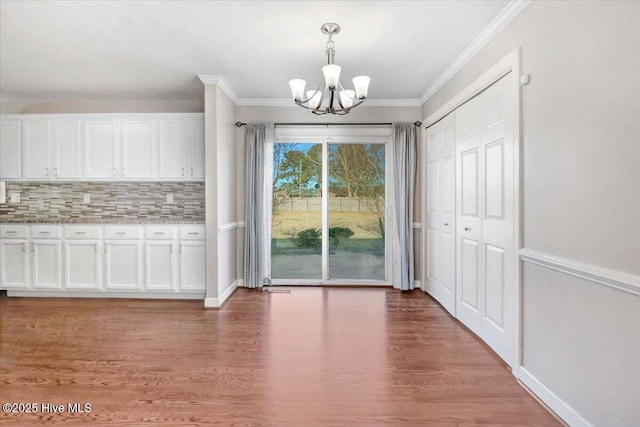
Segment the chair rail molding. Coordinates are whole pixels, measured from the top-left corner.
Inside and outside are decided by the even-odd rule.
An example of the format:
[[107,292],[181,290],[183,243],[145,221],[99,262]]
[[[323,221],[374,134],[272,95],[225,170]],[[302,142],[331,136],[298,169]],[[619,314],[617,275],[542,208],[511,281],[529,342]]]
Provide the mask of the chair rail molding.
[[640,296],[640,276],[621,272],[619,271],[560,257],[531,249],[524,248],[519,251],[521,261],[557,271],[602,285],[635,295]]
[[237,222],[232,222],[230,223],[224,224],[219,226],[218,229],[218,234],[222,234],[229,231],[234,230],[239,227],[239,223]]

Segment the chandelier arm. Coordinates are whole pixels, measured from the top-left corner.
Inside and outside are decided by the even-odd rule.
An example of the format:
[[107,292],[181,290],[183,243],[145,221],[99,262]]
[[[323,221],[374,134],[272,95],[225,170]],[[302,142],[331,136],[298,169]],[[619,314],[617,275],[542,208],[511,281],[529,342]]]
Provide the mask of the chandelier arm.
[[345,108],[341,101],[341,92],[344,91],[344,88],[340,82],[339,80],[337,84],[340,91],[339,93],[338,91],[338,103],[343,111]]

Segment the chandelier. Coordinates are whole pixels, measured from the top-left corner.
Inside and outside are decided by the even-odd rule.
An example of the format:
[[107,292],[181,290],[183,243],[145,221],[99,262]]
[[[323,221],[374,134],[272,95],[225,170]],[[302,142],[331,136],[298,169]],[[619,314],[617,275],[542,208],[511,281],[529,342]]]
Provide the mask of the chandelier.
[[[340,26],[335,23],[325,23],[321,28],[322,33],[328,35],[328,40],[326,46],[327,64],[322,68],[323,78],[316,90],[310,90],[305,93],[306,81],[302,79],[291,79],[289,83],[294,101],[298,105],[309,110],[313,113],[319,115],[330,114],[343,115],[349,113],[351,109],[363,103],[367,97],[368,88],[370,80],[370,76],[357,76],[352,79],[355,90],[345,90],[339,80],[341,69],[339,65],[334,64],[335,46],[332,37],[340,32]],[[322,105],[325,99],[329,100]]]

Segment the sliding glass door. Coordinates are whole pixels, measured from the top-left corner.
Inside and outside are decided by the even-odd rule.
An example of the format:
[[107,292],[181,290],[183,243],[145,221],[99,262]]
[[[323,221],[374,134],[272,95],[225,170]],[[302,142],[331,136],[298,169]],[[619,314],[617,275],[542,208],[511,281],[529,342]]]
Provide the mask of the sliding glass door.
[[323,141],[314,143],[304,142],[278,142],[274,143],[272,207],[272,253],[271,262],[272,280],[274,284],[383,284],[387,282],[387,191],[386,144],[382,142],[343,142]]
[[386,187],[385,166],[385,144],[328,144],[328,180],[329,194],[327,199],[328,205],[328,280],[385,280]]
[[322,216],[322,144],[304,143],[274,143],[272,207],[272,228],[271,263],[272,279],[296,279],[321,281],[323,277],[322,236],[323,225]]

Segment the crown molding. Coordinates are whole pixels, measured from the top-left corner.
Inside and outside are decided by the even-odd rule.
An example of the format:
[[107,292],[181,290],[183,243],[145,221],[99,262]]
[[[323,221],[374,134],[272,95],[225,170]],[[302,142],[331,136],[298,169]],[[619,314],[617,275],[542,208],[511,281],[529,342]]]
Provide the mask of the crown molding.
[[216,84],[231,100],[234,104],[239,105],[239,99],[235,92],[227,82],[222,75],[197,75],[203,84]]
[[239,106],[252,106],[275,107],[283,107],[296,106],[291,99],[281,99],[259,98],[241,98],[237,104]]
[[[362,106],[371,107],[419,107],[422,105],[418,99],[367,99]],[[257,99],[241,98],[237,104],[239,106],[250,106],[273,107],[298,107],[291,99]]]
[[424,104],[428,100],[441,88],[471,59],[522,11],[532,0],[512,0],[496,17],[471,43],[456,59],[427,89],[419,99],[420,105]]

